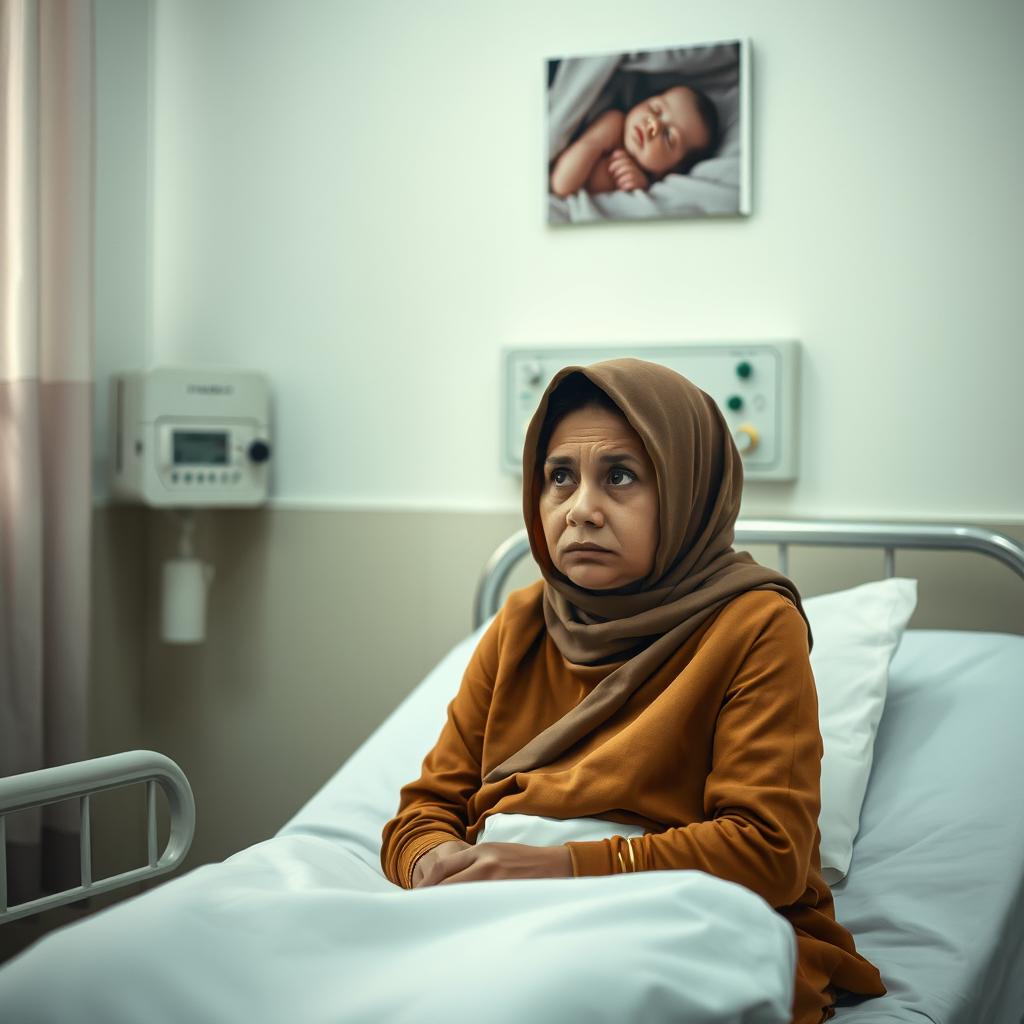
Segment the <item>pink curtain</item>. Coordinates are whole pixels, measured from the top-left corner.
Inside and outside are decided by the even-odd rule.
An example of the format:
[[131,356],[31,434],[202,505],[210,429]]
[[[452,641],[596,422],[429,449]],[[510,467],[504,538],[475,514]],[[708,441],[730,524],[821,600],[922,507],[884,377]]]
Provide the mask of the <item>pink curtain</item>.
[[[87,757],[86,708],[90,637],[89,614],[93,328],[93,0],[0,0],[0,775],[19,773]],[[9,899],[14,903],[78,883],[78,807],[59,803],[39,812],[16,815],[8,820]]]

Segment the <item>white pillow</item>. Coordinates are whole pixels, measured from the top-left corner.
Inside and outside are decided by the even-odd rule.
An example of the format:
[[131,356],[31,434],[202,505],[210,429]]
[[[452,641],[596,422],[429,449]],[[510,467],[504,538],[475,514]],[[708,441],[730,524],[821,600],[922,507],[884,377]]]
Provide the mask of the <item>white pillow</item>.
[[848,871],[872,762],[874,741],[886,698],[889,665],[917,602],[917,580],[906,578],[890,578],[802,601],[815,640],[810,656],[818,694],[819,720],[824,749],[821,771],[820,848],[823,878],[831,886],[841,881]]

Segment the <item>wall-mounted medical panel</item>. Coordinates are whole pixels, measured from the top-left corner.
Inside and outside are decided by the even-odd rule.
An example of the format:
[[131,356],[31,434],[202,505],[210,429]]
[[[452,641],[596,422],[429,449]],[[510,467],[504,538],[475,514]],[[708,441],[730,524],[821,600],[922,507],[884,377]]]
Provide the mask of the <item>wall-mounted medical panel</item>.
[[614,358],[631,357],[662,364],[685,376],[712,397],[721,410],[743,459],[745,480],[787,481],[796,479],[798,462],[799,341],[786,340],[766,342],[716,342],[650,346],[615,345],[609,346],[503,348],[502,464],[506,472],[522,475],[522,445],[528,424],[548,383],[559,370],[568,365],[585,365]]
[[143,372],[117,374],[112,378],[111,395],[112,438],[111,481],[114,498],[161,507],[244,507],[265,504],[268,495],[271,451],[269,390],[267,380],[260,373],[201,369],[158,368]]

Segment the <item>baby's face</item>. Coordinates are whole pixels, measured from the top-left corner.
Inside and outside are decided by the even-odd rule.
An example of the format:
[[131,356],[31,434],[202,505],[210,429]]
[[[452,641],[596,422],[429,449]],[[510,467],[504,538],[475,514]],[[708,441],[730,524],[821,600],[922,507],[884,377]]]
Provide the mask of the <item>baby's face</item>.
[[681,85],[637,104],[626,114],[623,145],[627,152],[640,166],[656,175],[663,174],[680,163],[690,151],[706,146],[710,140],[707,127],[700,113],[694,91]]

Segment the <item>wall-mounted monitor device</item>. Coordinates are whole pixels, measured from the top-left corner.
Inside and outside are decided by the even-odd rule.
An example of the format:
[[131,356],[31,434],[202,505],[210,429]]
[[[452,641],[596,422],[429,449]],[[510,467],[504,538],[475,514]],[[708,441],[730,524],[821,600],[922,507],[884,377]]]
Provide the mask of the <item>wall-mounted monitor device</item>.
[[270,456],[269,391],[265,377],[253,372],[162,368],[113,376],[111,392],[114,450],[111,461],[114,497],[160,507],[243,507],[264,504],[268,497]]

